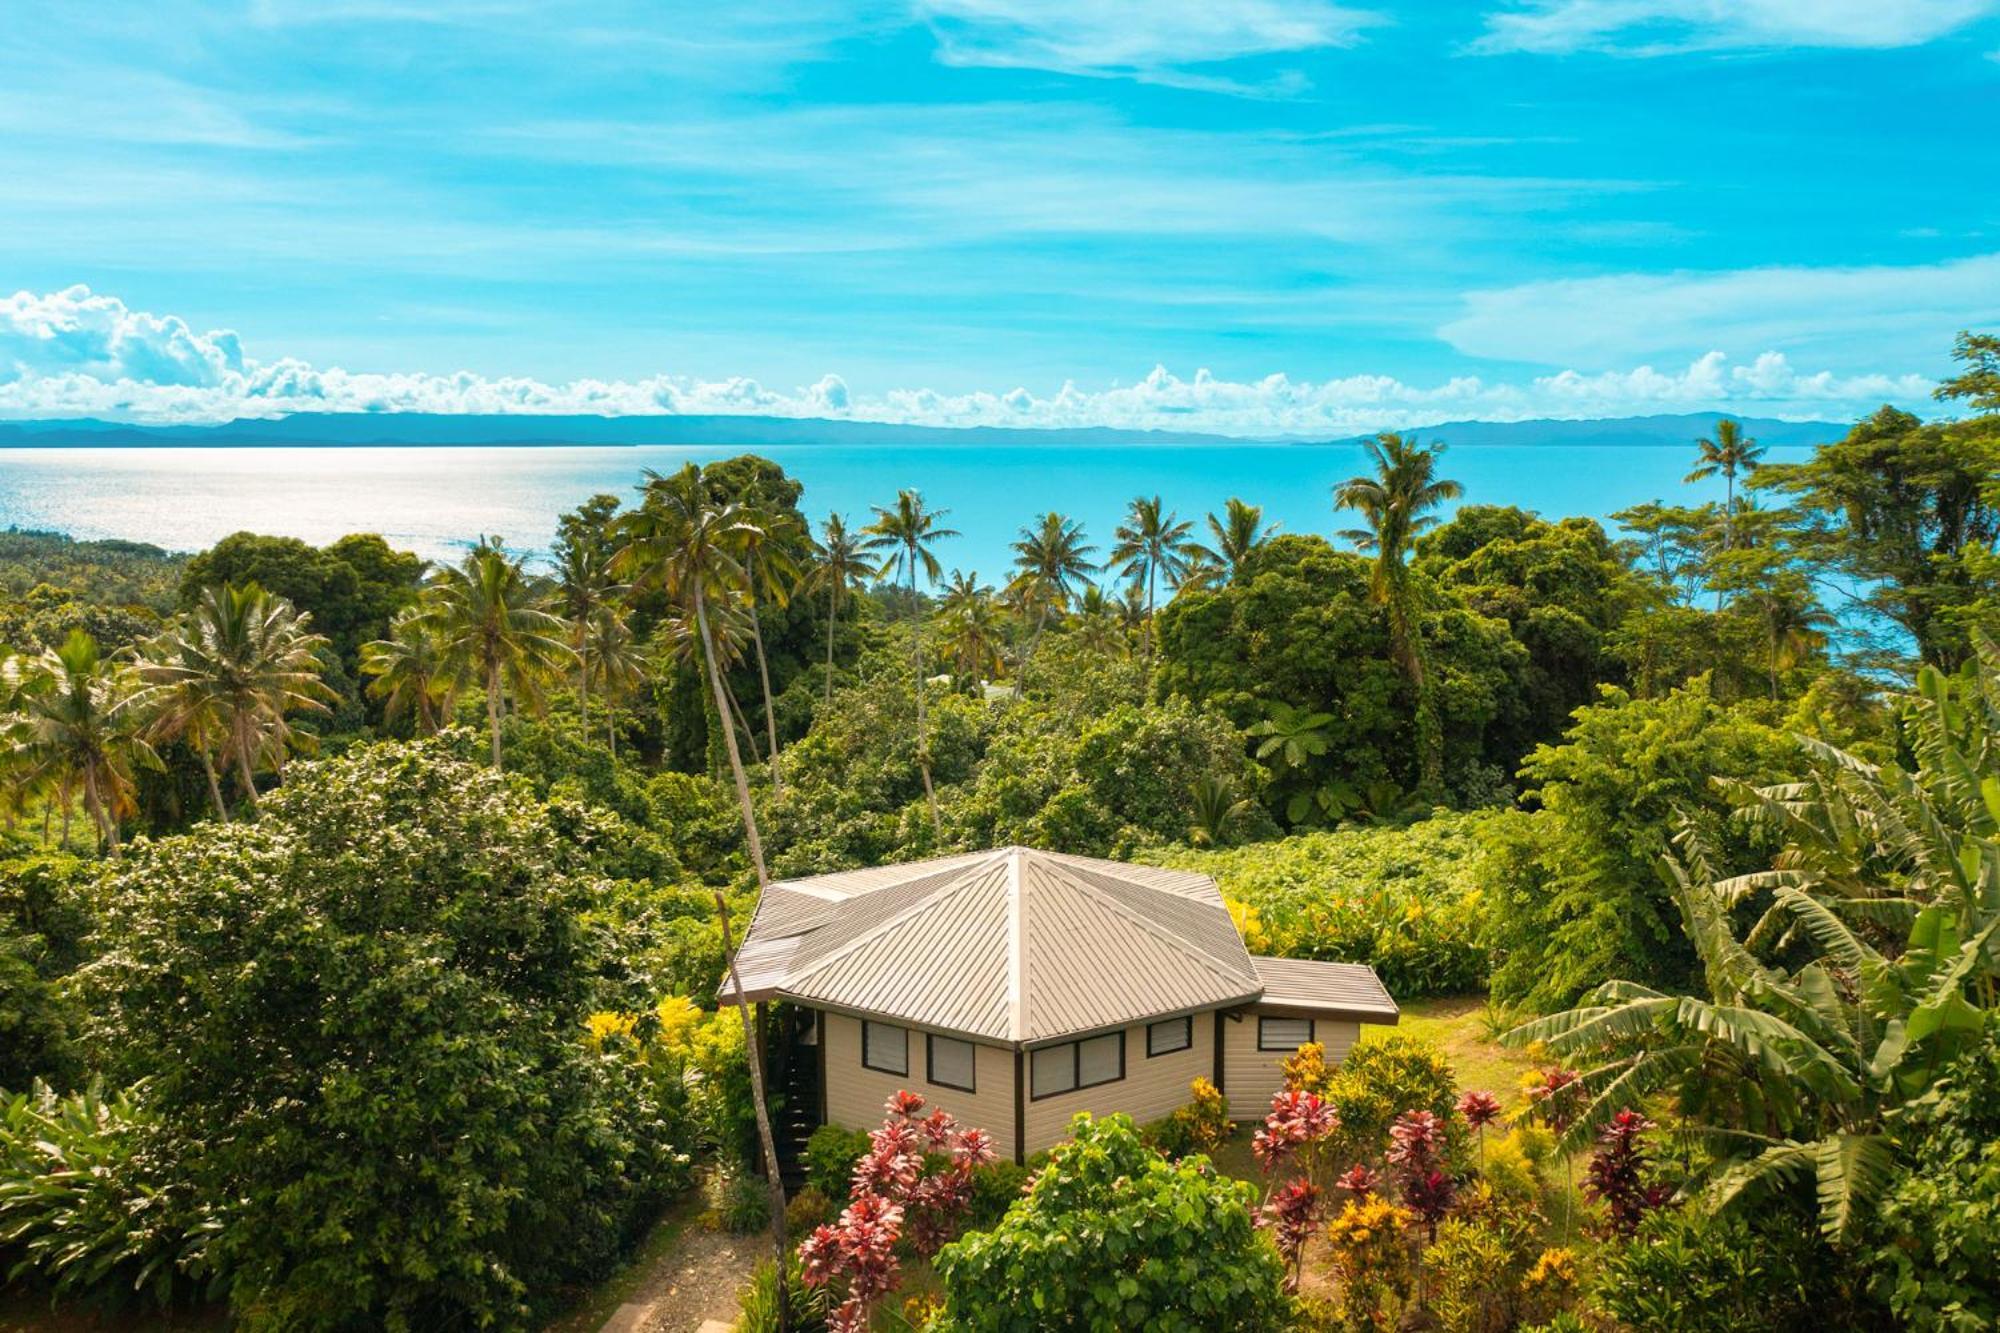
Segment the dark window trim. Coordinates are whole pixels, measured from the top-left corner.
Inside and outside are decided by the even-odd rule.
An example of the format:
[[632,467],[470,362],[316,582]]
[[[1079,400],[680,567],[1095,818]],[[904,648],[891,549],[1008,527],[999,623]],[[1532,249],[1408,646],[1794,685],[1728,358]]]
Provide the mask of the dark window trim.
[[[1147,1055],[1149,1059],[1183,1052],[1193,1048],[1192,1015],[1155,1021],[1147,1025],[1146,1034]],[[1153,1034],[1155,1029],[1163,1028],[1173,1024],[1178,1024],[1183,1034],[1179,1044],[1164,1050],[1154,1050]]]
[[[926,1033],[926,1078],[929,1083],[936,1086],[972,1093],[977,1092],[977,1044],[957,1038],[943,1037]],[[935,1044],[940,1040],[951,1041],[968,1048],[972,1053],[973,1074],[972,1081],[964,1085],[953,1083],[937,1077],[934,1056]]]
[[1296,1022],[1305,1022],[1308,1031],[1306,1040],[1307,1044],[1316,1040],[1316,1019],[1280,1015],[1260,1015],[1258,1019],[1257,1051],[1262,1052],[1280,1052],[1289,1053],[1298,1049],[1297,1045],[1270,1045],[1266,1043],[1265,1026],[1269,1021]]
[[[1091,1037],[1039,1048],[1028,1052],[1027,1064],[1032,1077],[1033,1056],[1046,1051],[1065,1049],[1070,1051],[1074,1083],[1069,1088],[1045,1093],[1030,1091],[1030,1100],[1038,1101],[1122,1081],[1127,1077],[1127,1044],[1125,1031],[1120,1029],[1113,1032],[1095,1034]],[[1096,1040],[1103,1037],[1116,1037],[1118,1042],[1118,1072],[1114,1076],[1086,1083],[1081,1080],[1080,1049],[1085,1040]]]
[[[901,1077],[909,1077],[909,1028],[865,1019],[862,1022],[861,1047],[861,1062],[863,1067],[874,1071],[888,1073]],[[879,1027],[896,1031],[901,1035],[903,1047],[902,1068],[895,1068],[871,1064],[869,1060],[869,1027]]]

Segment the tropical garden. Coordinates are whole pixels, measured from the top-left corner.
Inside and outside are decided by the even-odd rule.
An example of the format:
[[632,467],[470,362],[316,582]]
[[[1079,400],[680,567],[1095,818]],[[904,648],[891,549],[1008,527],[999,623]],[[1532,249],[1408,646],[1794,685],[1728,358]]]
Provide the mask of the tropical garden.
[[[42,1309],[162,1312],[250,1328],[538,1328],[575,1308],[687,1199],[771,1247],[744,1299],[744,1328],[1987,1328],[2000,1318],[2000,646],[2000,338],[1965,334],[1933,420],[1886,407],[1796,462],[1773,462],[1728,419],[1688,449],[1690,490],[1598,520],[1542,516],[1461,492],[1444,442],[1384,434],[1313,532],[1273,531],[1251,496],[1189,514],[1140,496],[1110,533],[1056,511],[1024,514],[1010,567],[987,578],[954,564],[950,510],[908,489],[865,514],[814,514],[799,482],[754,455],[654,475],[568,512],[546,557],[483,539],[435,566],[364,533],[322,547],[243,531],[198,554],[16,531],[0,545],[0,1279]],[[715,1003],[743,923],[770,880],[1010,842],[1214,874],[1253,950],[1370,963],[1412,1014],[1447,996],[1478,1048],[1447,1049],[1415,1022],[1334,1064],[1302,1047],[1274,1104],[1233,1109],[1201,1083],[1165,1122],[1079,1119],[1071,1142],[1024,1166],[994,1161],[984,1132],[902,1097],[867,1136],[822,1130],[789,1191],[749,1011]]]

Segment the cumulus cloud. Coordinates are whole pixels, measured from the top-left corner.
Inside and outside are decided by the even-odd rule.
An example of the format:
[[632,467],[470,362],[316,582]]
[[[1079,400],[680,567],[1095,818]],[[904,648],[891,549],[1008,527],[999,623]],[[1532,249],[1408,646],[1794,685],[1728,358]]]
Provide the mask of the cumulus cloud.
[[1297,90],[1297,75],[1255,84],[1189,72],[1192,66],[1354,44],[1366,28],[1383,21],[1379,15],[1319,0],[1154,0],[1142,8],[1104,0],[918,0],[916,11],[928,21],[939,42],[939,59],[953,65],[1031,68],[1095,77],[1124,77],[1223,92],[1256,94]]
[[1712,350],[1677,368],[1555,373],[1515,383],[1462,375],[1428,385],[1365,372],[1312,381],[1276,373],[1252,380],[1221,379],[1204,369],[1184,378],[1159,365],[1135,383],[1091,389],[1069,382],[1045,394],[1022,387],[951,394],[920,387],[857,394],[836,373],[792,390],[776,390],[744,376],[709,381],[666,373],[627,381],[585,378],[552,385],[529,377],[350,371],[285,357],[267,363],[246,356],[233,332],[196,333],[181,319],[132,310],[118,299],[79,286],[40,296],[24,292],[0,303],[0,419],[88,417],[149,423],[198,423],[299,412],[758,415],[957,427],[1169,429],[1258,438],[1334,436],[1468,419],[1580,418],[1721,409],[1796,418],[1852,416],[1884,401],[1919,405],[1932,385],[1923,376],[1800,371],[1777,351],[1738,361]]
[[1717,49],[1806,47],[1883,49],[1915,45],[1933,40],[2000,9],[1994,0],[1528,0],[1522,8],[1489,15],[1485,34],[1473,44],[1473,51],[1560,54],[1584,50],[1639,56]]

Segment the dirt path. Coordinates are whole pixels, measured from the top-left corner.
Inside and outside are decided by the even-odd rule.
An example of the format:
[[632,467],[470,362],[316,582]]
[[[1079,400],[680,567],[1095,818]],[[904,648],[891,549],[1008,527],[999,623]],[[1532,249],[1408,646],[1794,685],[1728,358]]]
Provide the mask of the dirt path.
[[647,1312],[631,1326],[635,1333],[691,1333],[706,1319],[733,1325],[739,1310],[739,1294],[768,1245],[764,1236],[735,1236],[691,1226],[641,1280],[628,1297],[626,1302]]

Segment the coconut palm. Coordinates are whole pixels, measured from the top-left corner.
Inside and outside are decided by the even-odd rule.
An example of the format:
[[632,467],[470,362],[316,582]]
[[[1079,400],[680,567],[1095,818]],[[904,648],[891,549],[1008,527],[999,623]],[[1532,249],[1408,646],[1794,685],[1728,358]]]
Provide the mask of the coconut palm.
[[1043,514],[1035,525],[1022,527],[1014,544],[1016,574],[1009,587],[1025,608],[1032,608],[1035,624],[1023,657],[1021,673],[1023,690],[1033,655],[1041,640],[1050,610],[1067,610],[1079,587],[1086,585],[1099,568],[1090,558],[1098,549],[1086,541],[1082,523],[1052,511]]
[[834,685],[834,632],[839,614],[854,594],[864,588],[874,564],[866,559],[862,546],[849,531],[841,514],[829,514],[813,550],[814,562],[806,580],[812,589],[824,591],[827,601],[825,700],[830,706]]
[[[715,719],[718,726],[727,723],[734,727],[752,766],[763,762],[755,734],[731,682],[731,674],[743,668],[748,658],[751,640],[749,619],[739,600],[731,603],[718,603],[708,608],[709,634],[722,675],[722,686],[729,708],[728,716]],[[705,659],[699,627],[691,613],[676,609],[663,616],[656,627],[652,648],[656,660],[672,669],[686,668],[701,672],[705,670]]]
[[135,765],[160,766],[147,739],[141,680],[133,666],[103,654],[94,638],[80,629],[71,631],[61,648],[46,650],[19,669],[13,741],[18,748],[23,780],[53,790],[65,806],[79,794],[106,847],[114,857],[120,852],[119,820],[135,810]]
[[1341,533],[1361,550],[1375,554],[1370,596],[1387,612],[1392,657],[1416,693],[1416,729],[1423,791],[1434,794],[1442,780],[1443,739],[1428,674],[1421,634],[1421,597],[1410,576],[1406,560],[1417,536],[1437,522],[1434,510],[1464,493],[1459,483],[1437,477],[1436,468],[1444,446],[1422,447],[1415,441],[1386,431],[1364,445],[1374,465],[1374,474],[1355,477],[1334,488],[1334,507],[1358,511],[1367,526]]
[[1695,442],[1698,452],[1697,464],[1686,476],[1685,481],[1691,483],[1719,475],[1725,479],[1724,531],[1725,549],[1732,549],[1736,546],[1735,518],[1736,508],[1735,485],[1738,475],[1754,472],[1765,451],[1754,439],[1742,435],[1740,423],[1731,418],[1718,419],[1713,439],[1703,437]]
[[1145,617],[1141,626],[1141,652],[1150,660],[1153,649],[1153,623],[1158,582],[1178,585],[1195,553],[1190,522],[1178,520],[1174,512],[1165,510],[1160,496],[1135,498],[1129,503],[1126,520],[1114,532],[1117,542],[1109,556],[1109,565],[1127,577],[1134,588],[1144,586]]
[[478,680],[485,693],[492,767],[502,768],[500,723],[505,702],[511,696],[516,708],[537,713],[544,703],[544,687],[574,665],[577,657],[569,645],[570,627],[545,607],[545,598],[525,579],[521,561],[508,557],[498,538],[482,538],[460,563],[439,569],[419,604],[425,625],[438,635],[447,671],[456,682]]
[[1775,586],[1753,593],[1749,599],[1763,623],[1767,642],[1767,664],[1771,696],[1778,699],[1780,677],[1824,650],[1837,621],[1814,601],[1803,579],[1785,579]]
[[173,716],[208,722],[220,730],[248,805],[257,808],[255,774],[263,759],[281,769],[294,735],[287,720],[295,712],[326,712],[339,696],[323,682],[320,653],[330,641],[310,629],[310,615],[252,583],[205,588],[194,606],[153,643],[154,653],[139,665],[151,699],[161,701]]
[[875,521],[864,529],[864,549],[885,553],[877,570],[878,577],[905,576],[912,608],[911,640],[916,716],[918,761],[934,833],[941,833],[941,823],[931,772],[922,658],[923,612],[917,597],[916,581],[920,569],[929,583],[937,582],[941,568],[932,547],[941,541],[961,534],[939,524],[949,510],[927,510],[917,490],[901,489],[894,507],[874,507]]
[[1130,646],[1118,605],[1093,583],[1085,587],[1078,602],[1071,630],[1079,643],[1093,651],[1125,656],[1129,654]]
[[570,648],[575,655],[576,677],[580,710],[587,719],[589,714],[589,691],[593,676],[589,655],[588,628],[598,612],[619,600],[626,590],[609,571],[611,553],[607,544],[581,533],[557,543],[556,578],[560,589],[559,602],[562,615],[570,629]]
[[[625,540],[612,566],[638,586],[658,588],[671,602],[691,616],[713,702],[719,716],[745,834],[761,893],[769,885],[768,875],[746,772],[730,719],[732,707],[723,686],[723,672],[710,622],[710,607],[744,598],[750,578],[744,562],[756,529],[740,503],[715,497],[704,484],[698,467],[691,462],[670,476],[647,470],[643,506],[621,519],[617,528]],[[727,901],[719,887],[714,897],[731,989],[742,1025],[752,1086],[754,1111],[763,1153],[776,1260],[782,1271],[789,1258],[781,1167],[771,1126],[758,1043],[733,944]],[[788,1326],[786,1283],[779,1282],[778,1313],[779,1328]]]
[[365,642],[360,649],[360,671],[375,678],[368,684],[369,693],[382,701],[385,718],[392,719],[407,713],[413,716],[421,735],[434,735],[443,716],[450,711],[455,690],[440,635],[421,607],[410,607],[399,613],[391,622],[388,639]]
[[979,585],[976,573],[968,576],[954,570],[940,613],[945,645],[957,674],[968,681],[999,677],[1004,667],[1004,613],[990,586]]
[[1280,525],[1263,526],[1263,507],[1248,504],[1239,498],[1233,496],[1226,502],[1224,514],[1220,516],[1212,512],[1205,517],[1212,541],[1192,547],[1192,551],[1207,568],[1217,571],[1216,580],[1233,578],[1249,555],[1276,533]]
[[[231,822],[224,798],[215,761],[216,754],[228,751],[229,723],[221,702],[198,675],[192,674],[181,681],[152,691],[148,740],[155,743],[178,740],[184,743],[200,760],[215,815],[223,825]],[[162,663],[180,656],[184,662],[191,655],[182,636],[169,629],[142,647],[141,662]]]
[[774,791],[782,791],[780,747],[775,720],[776,711],[758,609],[761,602],[783,608],[802,580],[796,552],[810,543],[810,533],[789,509],[751,505],[745,511],[754,534],[747,541],[744,560],[747,582],[743,596],[762,691],[771,778]]
[[[581,639],[586,652],[590,675],[605,708],[608,746],[615,759],[617,752],[618,726],[616,712],[619,701],[637,691],[646,679],[646,656],[636,641],[625,608],[606,604],[593,613]],[[587,729],[589,718],[587,708],[584,719]]]
[[1192,816],[1187,835],[1189,843],[1196,847],[1217,847],[1227,843],[1248,817],[1255,805],[1251,799],[1239,795],[1233,783],[1220,775],[1208,774],[1197,781],[1192,790]]

